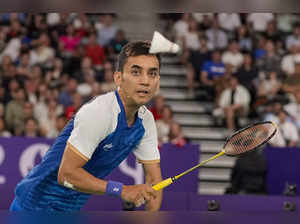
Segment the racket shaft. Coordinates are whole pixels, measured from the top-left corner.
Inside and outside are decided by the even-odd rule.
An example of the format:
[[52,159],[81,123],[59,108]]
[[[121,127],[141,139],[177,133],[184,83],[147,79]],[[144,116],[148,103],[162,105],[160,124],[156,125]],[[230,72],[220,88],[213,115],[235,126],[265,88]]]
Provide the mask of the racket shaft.
[[208,159],[201,162],[195,166],[178,175],[174,177],[176,181],[176,179],[178,179],[184,175],[189,173],[194,170],[200,167],[201,166],[202,166],[210,161],[215,159],[223,155],[224,153],[223,149],[221,152],[213,156]]
[[164,188],[168,186],[174,182],[173,180],[179,179],[182,176],[196,169],[210,161],[215,159],[223,155],[225,152],[222,150],[221,152],[213,156],[208,159],[201,162],[197,165],[178,175],[173,178],[168,178],[164,180],[153,186],[152,187],[153,189],[159,191],[157,190],[162,190]]

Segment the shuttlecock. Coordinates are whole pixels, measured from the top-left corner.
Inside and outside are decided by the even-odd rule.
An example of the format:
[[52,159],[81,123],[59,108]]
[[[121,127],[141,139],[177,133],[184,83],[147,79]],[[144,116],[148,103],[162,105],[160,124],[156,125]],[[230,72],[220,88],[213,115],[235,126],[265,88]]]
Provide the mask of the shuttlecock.
[[158,53],[177,53],[180,49],[180,48],[177,44],[172,42],[167,39],[162,35],[159,32],[155,31],[151,42],[151,46],[149,52],[149,53],[153,54]]

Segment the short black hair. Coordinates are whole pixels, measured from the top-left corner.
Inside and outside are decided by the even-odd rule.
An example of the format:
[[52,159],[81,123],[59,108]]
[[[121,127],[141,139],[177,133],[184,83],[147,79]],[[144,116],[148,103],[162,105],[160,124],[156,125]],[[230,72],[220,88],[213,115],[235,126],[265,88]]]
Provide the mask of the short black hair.
[[123,47],[118,57],[116,68],[117,71],[119,72],[123,72],[124,66],[126,64],[127,60],[127,58],[133,56],[146,55],[152,55],[156,56],[159,62],[159,67],[160,65],[160,60],[161,62],[160,55],[158,54],[150,54],[149,51],[149,50],[151,46],[151,42],[149,41],[138,41],[134,42],[131,42],[123,46]]

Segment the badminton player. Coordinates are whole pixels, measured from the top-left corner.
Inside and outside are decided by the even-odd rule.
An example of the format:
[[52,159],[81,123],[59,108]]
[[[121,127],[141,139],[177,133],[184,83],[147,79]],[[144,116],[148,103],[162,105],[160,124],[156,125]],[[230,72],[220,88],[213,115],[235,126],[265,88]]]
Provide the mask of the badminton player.
[[[162,192],[153,190],[151,186],[161,181],[160,158],[158,149],[156,128],[152,114],[144,105],[152,99],[159,85],[160,75],[159,77],[160,64],[159,55],[149,54],[150,42],[138,41],[125,45],[119,55],[114,80],[118,87],[117,91],[98,96],[81,107],[65,127],[47,153],[40,164],[33,168],[23,180],[15,188],[15,198],[10,207],[10,211],[58,211],[62,212],[77,211],[85,204],[91,194],[103,194],[118,197],[125,201],[131,202],[138,206],[145,203],[145,209],[151,211],[159,210],[162,199]],[[133,151],[138,161],[143,164],[146,184],[137,185],[126,185],[116,180],[103,180],[106,176],[124,160]]]

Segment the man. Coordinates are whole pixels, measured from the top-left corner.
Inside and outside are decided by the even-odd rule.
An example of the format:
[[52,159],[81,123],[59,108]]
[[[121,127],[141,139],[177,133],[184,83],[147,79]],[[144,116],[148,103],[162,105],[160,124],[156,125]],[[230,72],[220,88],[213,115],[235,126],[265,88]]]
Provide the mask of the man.
[[230,86],[223,91],[220,97],[217,107],[213,112],[213,115],[218,118],[218,117],[223,118],[225,117],[228,130],[230,130],[225,134],[231,135],[236,129],[235,122],[235,118],[243,116],[247,116],[249,109],[250,100],[251,100],[249,92],[245,87],[239,84],[239,80],[234,76],[232,76],[230,80]]
[[[159,161],[160,157],[158,149],[156,129],[152,114],[143,105],[149,102],[154,95],[159,85],[159,74],[160,64],[158,55],[149,54],[150,43],[141,41],[127,44],[122,50],[119,56],[117,70],[114,74],[114,79],[118,87],[118,91],[95,97],[88,103],[83,105],[67,125],[43,159],[42,163],[34,168],[30,172],[17,186],[15,191],[16,197],[11,207],[12,211],[28,210],[35,211],[61,211],[66,212],[80,210],[91,194],[105,194],[118,197],[125,201],[131,202],[138,206],[146,202],[145,208],[149,211],[154,211],[160,208],[162,197],[162,192],[157,192],[152,189],[151,185],[158,183],[162,180]],[[132,150],[144,167],[146,184],[130,186],[114,181],[105,181],[104,178],[126,158]]]

